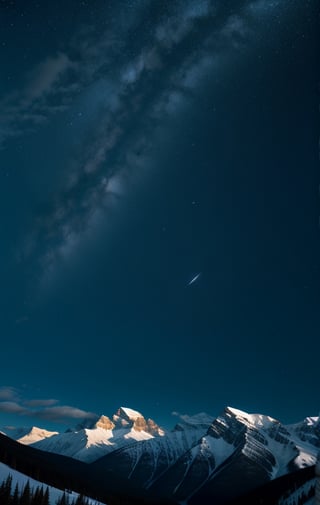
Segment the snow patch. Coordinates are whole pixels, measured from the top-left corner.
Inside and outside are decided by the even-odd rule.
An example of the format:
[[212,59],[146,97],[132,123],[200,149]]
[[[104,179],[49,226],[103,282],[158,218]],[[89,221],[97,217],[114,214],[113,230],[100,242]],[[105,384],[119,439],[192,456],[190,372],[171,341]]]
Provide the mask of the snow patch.
[[126,407],[120,407],[120,411],[122,411],[129,419],[133,421],[140,417],[143,417],[142,414],[137,411],[134,410]]

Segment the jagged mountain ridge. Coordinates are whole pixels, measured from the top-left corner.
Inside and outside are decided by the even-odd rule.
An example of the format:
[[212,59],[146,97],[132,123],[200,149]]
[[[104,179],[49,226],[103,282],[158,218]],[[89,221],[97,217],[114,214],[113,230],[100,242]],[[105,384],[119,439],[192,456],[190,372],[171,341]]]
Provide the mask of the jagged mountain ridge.
[[[186,453],[154,486],[155,493],[169,494],[178,500],[187,500],[191,505],[211,503],[213,494],[217,503],[224,503],[249,490],[298,469],[315,463],[320,439],[320,433],[316,423],[313,427],[316,445],[299,440],[299,429],[292,435],[289,430],[278,421],[267,416],[249,414],[228,407],[213,423],[206,436],[202,438],[199,444]],[[234,486],[226,486],[226,482],[232,482]],[[307,454],[309,460],[304,459]]]
[[[119,449],[92,464],[97,474],[119,479],[122,475],[122,481],[134,489],[137,485],[147,489],[155,496],[163,498],[170,498],[182,503],[199,504],[212,503],[212,495],[216,504],[225,503],[239,494],[246,493],[255,486],[261,485],[293,471],[315,463],[320,441],[320,433],[318,419],[314,418],[312,424],[308,419],[296,425],[287,427],[271,417],[255,414],[249,414],[229,407],[213,421],[206,431],[198,440],[189,440],[189,449],[168,456],[167,442],[172,443],[170,439],[171,433],[162,439],[146,441]],[[229,486],[230,481],[235,485]]]
[[49,431],[45,429],[39,428],[35,426],[29,427],[21,427],[17,428],[12,426],[5,426],[0,428],[0,432],[12,439],[17,441],[25,445],[30,445],[42,440],[58,434],[58,431]]
[[103,414],[98,420],[91,423],[85,423],[84,427],[79,426],[75,431],[69,431],[65,433],[61,433],[32,444],[36,448],[46,451],[64,455],[89,463],[122,446],[155,438],[164,436],[165,432],[151,419],[146,419],[138,412],[128,408],[120,407],[111,419]]
[[[25,474],[19,476],[19,482],[22,478],[25,483],[27,478],[36,476],[37,484],[45,482],[45,485],[55,486],[55,490],[50,487],[50,495],[54,490],[54,495],[58,492],[57,487],[63,491],[67,483],[68,489],[85,489],[89,496],[93,494],[96,498],[100,496],[103,502],[105,498],[107,505],[131,504],[138,505],[146,504],[179,505],[176,501],[168,499],[163,500],[153,499],[150,493],[132,493],[125,487],[121,487],[120,492],[117,482],[110,481],[107,475],[99,480],[92,465],[75,461],[69,458],[48,453],[25,446],[0,434],[0,460],[10,465],[10,461],[14,462],[15,471],[0,463],[1,468],[5,469],[5,476],[0,470],[0,476],[4,478],[10,474],[16,474],[17,470]],[[286,475],[256,488],[245,495],[241,494],[232,501],[227,501],[228,505],[271,505],[310,505],[309,501],[314,495],[315,478],[314,465]],[[212,495],[208,503],[220,503]],[[53,500],[52,505],[57,501],[55,496],[51,496]],[[227,482],[229,486],[234,483]],[[305,500],[301,500],[304,496]]]
[[223,503],[251,490],[255,486],[260,486],[296,470],[311,466],[315,463],[320,444],[320,433],[319,418],[309,417],[300,423],[286,426],[268,416],[257,414],[249,414],[230,407],[226,408],[222,414],[215,419],[203,414],[192,416],[181,416],[173,431],[165,431],[158,427],[154,421],[146,420],[139,412],[123,407],[111,419],[106,416],[102,416],[89,426],[65,433],[54,435],[32,445],[36,448],[72,457],[90,464],[90,473],[97,484],[104,479],[114,483],[115,487],[124,488],[137,494],[141,491],[148,491],[149,495],[192,505],[211,503],[214,495],[216,504]]

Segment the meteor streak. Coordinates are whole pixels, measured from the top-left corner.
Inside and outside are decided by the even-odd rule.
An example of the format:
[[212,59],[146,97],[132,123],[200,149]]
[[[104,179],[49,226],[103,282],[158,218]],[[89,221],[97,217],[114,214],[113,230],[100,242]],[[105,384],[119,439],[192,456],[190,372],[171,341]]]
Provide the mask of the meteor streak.
[[188,283],[188,287],[189,286],[195,282],[196,282],[199,277],[200,277],[201,273],[201,272],[199,273],[191,279],[192,280]]

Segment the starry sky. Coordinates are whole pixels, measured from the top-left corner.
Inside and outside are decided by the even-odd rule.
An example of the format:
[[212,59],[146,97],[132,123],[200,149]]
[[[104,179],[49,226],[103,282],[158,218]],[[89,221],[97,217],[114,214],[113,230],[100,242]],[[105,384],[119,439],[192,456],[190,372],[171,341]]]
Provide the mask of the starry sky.
[[0,388],[0,424],[70,425],[95,414],[112,415],[120,405],[130,406],[166,427],[174,424],[173,412],[193,414],[204,411],[216,417],[226,405],[273,416],[288,423],[319,413],[320,257],[319,210],[319,79],[316,1],[286,0],[58,0],[54,2],[0,0],[0,209],[1,255],[0,325],[1,347]]

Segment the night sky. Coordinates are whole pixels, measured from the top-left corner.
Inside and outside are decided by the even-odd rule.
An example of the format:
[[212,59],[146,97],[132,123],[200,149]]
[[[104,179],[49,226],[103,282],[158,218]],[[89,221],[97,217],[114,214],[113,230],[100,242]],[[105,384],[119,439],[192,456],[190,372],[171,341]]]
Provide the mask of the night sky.
[[70,426],[91,413],[110,415],[121,405],[128,406],[168,427],[176,422],[172,412],[194,414],[203,410],[216,417],[227,405],[252,412],[265,413],[288,423],[319,413],[320,295],[319,166],[319,53],[317,0],[116,0],[20,1],[0,0],[0,214],[1,248],[0,332],[1,340],[0,395],[0,424],[55,426],[58,421]]

